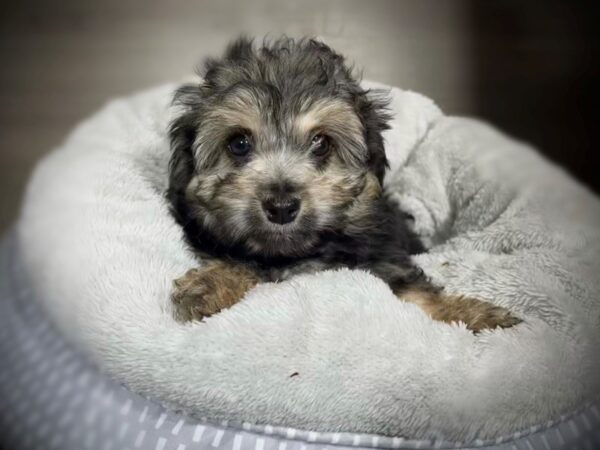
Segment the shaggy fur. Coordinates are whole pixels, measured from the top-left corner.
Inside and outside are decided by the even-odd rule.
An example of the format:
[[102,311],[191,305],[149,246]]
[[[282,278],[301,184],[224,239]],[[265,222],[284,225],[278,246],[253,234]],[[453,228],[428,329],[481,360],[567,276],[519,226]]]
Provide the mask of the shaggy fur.
[[[505,310],[481,301],[459,297],[446,298],[412,262],[410,256],[425,251],[424,247],[407,225],[407,216],[397,209],[382,192],[382,183],[387,163],[382,136],[389,120],[385,97],[379,93],[362,89],[341,56],[322,43],[309,39],[295,40],[283,38],[255,49],[251,41],[241,38],[228,48],[223,58],[206,62],[202,84],[182,86],[174,99],[183,107],[183,112],[172,124],[170,132],[172,151],[168,196],[175,216],[184,229],[189,243],[205,258],[213,257],[229,263],[209,264],[204,276],[193,270],[176,282],[173,297],[179,319],[200,319],[215,313],[241,299],[249,288],[260,281],[280,281],[296,274],[344,267],[366,269],[386,281],[399,298],[418,304],[435,319],[449,322],[462,321],[475,331],[484,328],[513,325],[519,321]],[[240,276],[230,277],[232,269]],[[218,292],[225,293],[219,301]]]

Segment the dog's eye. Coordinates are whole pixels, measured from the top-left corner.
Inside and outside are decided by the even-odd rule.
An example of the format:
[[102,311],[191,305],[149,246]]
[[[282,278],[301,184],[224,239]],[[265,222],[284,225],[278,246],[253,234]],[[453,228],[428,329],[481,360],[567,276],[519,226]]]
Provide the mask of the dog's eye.
[[323,158],[329,154],[331,147],[328,137],[322,134],[317,134],[312,138],[311,143],[311,151],[313,155],[319,158]]
[[247,135],[241,134],[235,134],[230,140],[228,146],[232,154],[239,157],[245,156],[251,151],[252,147],[250,140]]

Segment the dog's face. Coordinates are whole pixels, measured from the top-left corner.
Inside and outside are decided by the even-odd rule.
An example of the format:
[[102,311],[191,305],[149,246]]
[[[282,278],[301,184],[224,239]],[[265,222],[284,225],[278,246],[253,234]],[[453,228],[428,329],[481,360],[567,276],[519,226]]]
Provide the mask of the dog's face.
[[194,220],[225,244],[242,244],[249,253],[267,256],[301,256],[313,250],[324,232],[338,230],[354,216],[365,214],[370,202],[380,194],[380,186],[386,163],[381,136],[387,118],[383,110],[385,104],[361,89],[343,63],[343,59],[323,44],[308,40],[298,41],[283,39],[255,50],[249,41],[241,40],[231,46],[223,59],[208,61],[202,84],[183,86],[175,97],[186,110],[171,126],[172,151],[170,194],[176,208],[186,209],[187,220]]

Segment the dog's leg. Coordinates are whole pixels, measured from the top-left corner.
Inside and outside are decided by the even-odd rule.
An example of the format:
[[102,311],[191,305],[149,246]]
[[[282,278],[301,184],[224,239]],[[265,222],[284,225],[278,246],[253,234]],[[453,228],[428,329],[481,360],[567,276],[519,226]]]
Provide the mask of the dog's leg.
[[401,300],[415,304],[425,311],[432,319],[449,323],[461,322],[465,323],[468,329],[477,332],[484,329],[507,328],[522,322],[506,309],[488,302],[466,296],[446,294],[442,289],[435,286],[430,282],[420,269],[408,262],[404,264],[396,264],[383,262],[373,265],[368,269],[387,282],[396,296]]
[[199,268],[189,270],[184,276],[174,281],[174,290],[171,297],[174,307],[174,315],[177,321],[184,322],[194,320],[201,320],[232,306],[241,300],[248,291],[260,282],[259,275],[246,266],[235,264],[231,264],[219,261],[211,263]]
[[514,316],[506,309],[481,300],[459,295],[447,295],[442,290],[431,287],[426,286],[422,287],[411,287],[395,290],[395,293],[401,300],[415,304],[425,311],[432,319],[449,323],[460,322],[465,323],[468,329],[477,332],[484,329],[505,328],[518,324],[522,321]]

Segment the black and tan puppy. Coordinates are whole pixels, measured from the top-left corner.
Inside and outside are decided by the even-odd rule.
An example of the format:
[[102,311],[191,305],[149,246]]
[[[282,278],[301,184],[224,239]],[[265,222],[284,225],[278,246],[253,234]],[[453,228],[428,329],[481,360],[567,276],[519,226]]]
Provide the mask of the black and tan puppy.
[[434,319],[449,322],[462,321],[472,330],[511,326],[519,321],[504,309],[476,299],[447,295],[438,287],[431,284],[420,269],[413,264],[410,255],[426,250],[407,226],[406,217],[382,192],[382,182],[387,165],[382,135],[388,120],[385,97],[362,89],[341,56],[322,43],[310,39],[295,40],[283,38],[256,48],[250,40],[240,39],[231,45],[223,58],[206,62],[202,83],[182,86],[176,93],[175,102],[182,106],[182,113],[172,124],[170,132],[172,151],[168,196],[175,216],[184,229],[188,240],[205,262],[200,268],[193,269],[176,281],[172,298],[178,320],[200,320],[236,303],[258,282],[284,280],[296,274],[342,267],[364,269],[385,280],[399,299],[417,304]]

